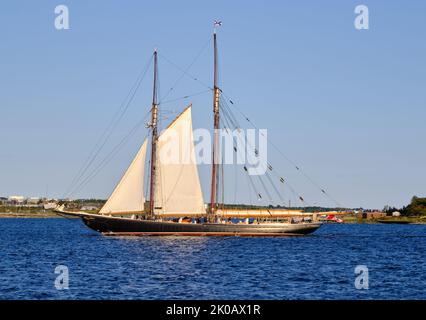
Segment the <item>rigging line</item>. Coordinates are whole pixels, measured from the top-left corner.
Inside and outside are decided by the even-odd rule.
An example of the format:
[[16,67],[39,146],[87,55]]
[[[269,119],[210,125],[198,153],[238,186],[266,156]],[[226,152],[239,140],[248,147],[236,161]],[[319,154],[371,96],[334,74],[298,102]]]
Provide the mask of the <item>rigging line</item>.
[[[247,174],[247,177],[249,177],[249,180],[256,194],[258,199],[261,199],[262,197],[260,192],[258,192],[257,188],[256,188],[252,179],[251,175],[248,174],[248,170],[246,166],[244,166],[244,170]],[[222,113],[223,116],[221,118],[222,121],[225,122],[229,129],[233,127],[229,125],[229,120],[227,116],[226,112]],[[240,153],[242,151],[234,145],[234,152]],[[241,140],[241,136],[236,138],[240,138]],[[227,133],[229,133],[227,128]],[[226,109],[221,109],[224,110]],[[265,191],[267,192],[266,189]]]
[[[226,103],[222,106],[224,107],[223,110],[227,110],[225,109],[228,108],[228,111],[232,113],[232,112],[229,108],[229,107]],[[304,199],[300,194],[296,193],[297,192],[293,189],[294,194],[297,194],[297,197],[300,199]],[[250,143],[247,142],[247,146],[256,150],[256,149],[252,147]],[[277,173],[275,171],[271,170],[269,171],[273,172],[276,176]],[[237,122],[236,128],[239,128],[238,121]],[[272,168],[272,167],[268,162],[268,167]],[[274,188],[275,188],[275,185],[272,183],[271,183]],[[283,177],[279,176],[277,177],[280,179]],[[226,114],[225,111],[224,114]],[[303,201],[306,203],[304,200]]]
[[211,92],[211,90],[209,89],[201,91],[199,91],[199,92],[184,96],[174,99],[161,102],[161,105],[167,104],[173,102],[185,99],[196,96],[209,92]]
[[[332,198],[330,194],[329,194],[322,188],[317,184],[304,172],[290,159],[284,155],[280,149],[268,139],[269,143],[288,161],[304,176],[316,187],[325,195],[336,204],[339,206],[341,206],[339,202]],[[257,127],[252,123],[250,119],[243,114],[238,108],[236,108],[245,118],[251,125],[257,129]],[[300,194],[298,198],[301,198]]]
[[270,202],[272,202],[273,201],[271,195],[266,187],[265,183],[264,182],[260,176],[261,175],[257,175],[258,179],[260,182],[264,190],[267,195]]
[[[255,192],[258,199],[261,200],[262,198],[260,191],[259,193],[252,179],[252,177],[248,172],[248,170],[246,166],[244,165],[243,167],[247,177],[249,178],[249,181]],[[238,148],[234,146],[234,152],[239,153],[242,151]],[[270,197],[269,193],[266,189],[263,183],[264,182],[260,180],[260,181],[264,187],[265,192],[266,192],[270,199]],[[221,118],[226,120],[225,121],[229,120],[225,116]],[[238,136],[238,138],[239,138],[241,139],[242,138]]]
[[222,210],[224,209],[224,205],[225,189],[224,172],[224,155],[222,152],[222,163],[220,164],[221,174],[221,188],[222,206]]
[[232,126],[229,123],[228,119],[226,119],[226,113],[224,109],[220,110],[222,111],[222,117],[220,119],[221,123],[223,124],[222,129],[224,129],[228,134],[230,133],[229,130],[232,130]]
[[303,198],[291,185],[288,181],[288,179],[285,179],[281,176],[276,172],[272,170],[271,172],[279,179],[283,179],[285,184],[286,185],[287,185],[295,197],[295,198],[300,200],[307,205],[309,206],[312,205]]
[[149,112],[148,112],[143,119],[136,124],[124,138],[116,145],[114,147],[108,154],[91,172],[91,173],[86,176],[86,178],[81,181],[78,185],[74,187],[71,193],[69,194],[70,196],[80,191],[99,173],[101,169],[105,167],[112,159],[122,148],[136,132],[146,119]]
[[76,194],[86,187],[97,175],[114,157],[124,146],[129,140],[130,137],[134,134],[135,134],[136,130],[132,130],[131,134],[121,141],[111,152],[93,171],[90,175],[77,186],[75,190],[72,191],[71,195],[75,195]]
[[[266,176],[269,182],[278,196],[281,202],[284,203],[285,203],[283,198],[281,194],[275,184],[274,184],[270,175],[269,172],[266,172]],[[267,170],[269,170],[268,168]]]
[[[112,133],[118,123],[126,111],[135,94],[131,95],[131,94],[136,91],[145,76],[148,69],[152,60],[152,56],[145,68],[141,71],[132,87],[116,112],[114,116],[109,124],[106,128],[84,163],[80,169],[78,174],[74,177],[73,181],[70,185],[66,194],[70,191],[84,174],[90,166],[106,142],[110,135],[110,134],[107,134],[110,129],[110,133]],[[124,110],[122,111],[122,115],[117,119],[116,117],[123,108],[125,106]],[[125,105],[126,100],[128,100],[130,95],[132,99],[128,101],[127,105]],[[99,145],[103,140],[104,142],[99,148]],[[95,151],[97,153],[94,155]]]
[[208,40],[205,44],[204,44],[196,56],[193,60],[184,71],[180,76],[175,82],[172,86],[166,93],[163,97],[160,98],[160,102],[168,96],[175,88],[189,70],[195,63],[199,58],[206,48],[207,46],[211,41],[210,36]]
[[[234,102],[222,91],[223,96],[225,96],[235,108],[243,117],[246,121],[250,123],[255,129],[259,129],[239,108],[235,106]],[[301,171],[299,166],[286,156],[270,141],[269,141],[281,154],[284,158],[292,164],[297,170]],[[229,104],[228,106],[225,100],[226,105],[229,107]]]
[[235,123],[230,115],[228,109],[227,111],[226,105],[221,104],[222,110],[224,115],[228,117],[228,120],[231,125],[230,124],[229,128],[238,129],[238,127],[236,123]]
[[[325,189],[318,184],[309,176],[302,170],[300,168],[296,163],[289,158],[268,138],[267,139],[268,141],[279,154],[290,163],[294,166],[296,170],[300,172],[308,181],[321,191],[321,193],[325,195],[336,204],[341,208],[341,204],[336,200],[327,192],[326,193]],[[235,108],[245,119],[248,122],[256,129],[258,129],[256,125],[237,107],[235,105],[233,101],[222,91],[223,96],[225,96]]]
[[222,101],[223,106],[227,109],[231,119],[231,122],[236,126],[234,127],[239,127],[237,119],[236,119],[234,114],[233,113],[231,109],[227,103],[226,100],[225,101],[222,97],[223,100]]
[[[261,194],[258,191],[252,179],[252,176],[248,174],[246,166],[244,166],[244,171],[247,173],[246,176],[249,181],[249,183],[253,189],[254,193],[255,191],[256,196],[258,199],[261,198]],[[238,155],[241,152],[240,149],[234,146],[234,153],[235,151]],[[223,119],[226,117],[222,117]],[[251,200],[251,195],[250,198]]]
[[232,128],[229,123],[227,119],[226,120],[226,116],[223,112],[222,114],[224,116],[220,118],[220,121],[222,125],[222,129],[224,129],[225,130],[228,135],[230,132],[229,130]]
[[[161,64],[157,62],[156,84],[156,94],[155,98],[157,109],[157,131],[160,132],[161,132],[162,122],[162,120],[160,116],[159,116],[162,112],[162,108],[159,104],[159,99],[161,91],[160,92],[161,86],[161,80],[160,78],[161,74],[160,70]],[[151,109],[151,115],[152,113],[152,107]],[[158,139],[158,135],[157,133],[157,137]],[[152,126],[151,129],[152,131]]]
[[[232,113],[232,112],[226,102],[226,101],[224,101],[225,103],[221,106],[223,106],[222,110],[228,110],[224,112],[223,113],[225,117],[223,118],[227,119],[228,113]],[[270,200],[272,202],[272,198],[265,185],[262,179],[258,175],[259,180],[261,183]],[[299,195],[289,184],[289,186],[292,190],[293,194],[297,195],[297,198],[303,202],[309,205],[304,199],[301,195]],[[272,181],[270,176],[268,174],[267,177],[270,182],[272,186],[280,197],[281,201],[283,201],[283,199],[280,195],[275,185]],[[238,121],[234,120],[236,121],[235,128],[238,129],[239,125],[238,126]],[[248,147],[252,148],[252,146],[247,142],[248,143]],[[268,162],[268,169],[269,167],[273,168],[272,167]],[[277,173],[271,170],[275,175]]]
[[[251,192],[249,192],[249,200],[251,205],[253,206],[253,202],[251,194]],[[251,191],[251,186],[249,182],[249,191]],[[247,180],[249,180],[248,176],[246,176]],[[255,192],[257,191],[253,190],[255,194],[257,193]]]
[[79,185],[77,185],[70,195],[73,195],[81,191],[88,183],[92,181],[95,176],[103,169],[124,146],[129,140],[130,137],[133,136],[141,124],[139,124],[133,128],[129,133],[129,134],[124,137],[112,150],[98,165]]
[[[149,186],[148,188],[148,183],[150,180],[150,173],[148,169],[147,180],[148,182],[146,183],[144,187],[145,189],[145,199],[148,199],[148,192]],[[149,168],[150,166],[151,161],[149,159],[148,162],[148,167],[145,168]],[[145,187],[146,185],[146,189]]]
[[158,53],[161,57],[173,66],[184,73],[187,76],[193,80],[200,83],[202,85],[207,88],[211,90],[213,90],[213,88],[197,78],[190,74],[188,72],[181,68],[177,65],[162,54]]
[[[221,174],[222,174],[221,178],[222,180],[220,185],[221,189],[222,201],[222,210],[224,207],[224,190],[225,186],[224,175],[224,154],[222,151],[222,163],[220,164],[221,170]],[[220,121],[222,125],[222,128],[226,130],[227,133],[229,133],[228,128],[230,128],[230,127],[226,118],[227,117],[221,117]],[[234,204],[236,201],[236,183],[234,183],[235,186],[234,191]],[[234,166],[235,170],[235,175],[236,173],[236,166]]]
[[247,169],[244,165],[244,169],[246,173],[246,175],[249,179],[249,181],[252,187],[255,192],[256,196],[259,201],[263,199],[262,198],[260,191],[259,193],[257,189],[255,186],[254,182],[252,181],[252,177],[248,174]]
[[222,112],[225,118],[227,118],[228,124],[228,128],[234,130],[236,130],[239,134],[241,130],[241,128],[238,124],[238,123],[233,120],[232,117],[229,112],[231,111],[226,106],[226,105],[221,104],[221,110],[224,112]]
[[[272,166],[268,163],[268,168],[267,177],[273,187],[278,195],[279,195],[280,200],[285,204],[285,203],[284,194],[285,196],[284,190],[280,192],[279,188],[276,185],[273,181],[272,178],[273,178],[271,173],[273,170]],[[284,184],[285,179],[280,176],[279,179],[282,184]]]
[[[236,203],[237,189],[237,167],[238,166],[234,165],[234,199],[234,204]],[[227,118],[226,120],[226,116],[224,116],[220,119],[223,124],[225,124],[225,126],[223,126],[227,133],[229,134],[229,130],[227,130],[231,128],[231,126],[229,124]]]
[[101,151],[128,109],[149,68],[153,58],[153,54],[148,62],[146,66],[139,74],[135,82],[123,101],[99,139],[90,153],[88,157],[81,167],[77,174],[72,181],[64,195],[64,198],[72,190],[89,168],[92,164]]
[[[257,175],[257,177],[259,181],[263,188],[263,189],[271,202],[273,201],[270,193],[264,182],[260,176],[261,175]],[[226,110],[226,107],[221,110],[225,111],[223,113],[225,119],[228,120],[228,113],[224,110]],[[237,136],[237,139],[243,139],[239,136]],[[274,185],[273,187],[275,187]]]
[[295,197],[297,201],[298,200],[302,202],[301,203],[305,205],[305,207],[312,207],[312,205],[304,200],[304,198],[299,195],[298,194],[288,182],[287,181],[287,185]]
[[234,204],[236,203],[237,191],[237,172],[238,174],[237,170],[237,166],[236,165],[232,167],[234,167]]
[[[266,173],[266,175],[267,177],[273,189],[274,189],[278,196],[281,201],[283,201],[283,199],[280,194],[275,185],[268,174],[268,170]],[[273,200],[271,194],[270,194],[268,189],[264,183],[259,174],[258,177],[258,178],[262,185],[266,194],[268,195],[270,201],[272,202]],[[221,110],[225,111],[223,113],[227,118],[229,115],[229,114],[225,105],[222,106],[225,107]],[[234,124],[234,129],[238,130],[238,125]],[[249,143],[247,141],[248,146],[251,147]],[[231,118],[230,121],[232,121]]]

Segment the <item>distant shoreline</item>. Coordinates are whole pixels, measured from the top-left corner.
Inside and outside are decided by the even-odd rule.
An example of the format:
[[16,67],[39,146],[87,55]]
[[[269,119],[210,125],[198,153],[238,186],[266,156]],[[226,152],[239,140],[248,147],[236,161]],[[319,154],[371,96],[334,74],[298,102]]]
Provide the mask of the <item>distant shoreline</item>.
[[[63,217],[53,212],[43,212],[37,213],[33,212],[29,213],[13,213],[9,212],[9,213],[0,212],[0,219],[5,218],[3,219],[20,218],[41,218],[39,219],[48,218],[58,218],[62,219]],[[381,222],[376,219],[367,220],[367,219],[358,220],[358,219],[348,218],[350,219],[344,219],[344,224],[381,224]],[[409,220],[409,224],[426,224],[426,219],[419,217],[409,217],[411,218],[404,217],[398,218],[390,217],[387,219],[396,221],[398,220],[405,221]]]
[[43,213],[0,213],[0,219],[3,218],[64,218],[52,212],[45,212]]

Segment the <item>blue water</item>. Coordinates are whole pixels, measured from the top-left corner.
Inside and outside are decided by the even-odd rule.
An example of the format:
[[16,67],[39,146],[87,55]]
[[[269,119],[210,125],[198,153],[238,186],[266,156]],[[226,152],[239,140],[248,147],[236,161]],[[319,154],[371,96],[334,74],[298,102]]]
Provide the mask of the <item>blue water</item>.
[[[426,299],[426,225],[324,225],[314,235],[294,238],[176,237],[112,238],[100,236],[88,229],[78,220],[56,219],[0,219],[0,299],[7,299]],[[57,290],[53,284],[57,275],[53,272],[58,264],[69,267],[69,290]],[[354,283],[356,277],[354,270],[357,265],[367,265],[369,272],[369,290],[356,290]]]

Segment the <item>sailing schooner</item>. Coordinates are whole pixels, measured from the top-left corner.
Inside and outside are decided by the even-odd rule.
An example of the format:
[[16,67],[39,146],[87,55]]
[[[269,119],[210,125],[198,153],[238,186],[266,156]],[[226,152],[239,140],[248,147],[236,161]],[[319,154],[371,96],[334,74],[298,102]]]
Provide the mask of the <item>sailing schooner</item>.
[[[109,198],[97,214],[67,210],[63,204],[55,210],[59,215],[80,217],[88,227],[105,235],[130,235],[134,236],[153,235],[220,236],[268,236],[301,235],[312,233],[322,225],[317,222],[290,223],[285,218],[313,216],[299,210],[239,209],[229,210],[219,205],[217,192],[219,176],[218,164],[219,144],[220,102],[221,89],[218,87],[217,46],[216,30],[213,35],[214,49],[214,77],[213,98],[214,134],[212,146],[212,166],[210,204],[205,206],[195,157],[192,121],[192,104],[184,109],[162,133],[158,134],[157,68],[158,58],[157,50],[154,51],[154,78],[150,130],[151,134],[149,168],[144,168],[147,156],[148,138],[144,140],[134,159]],[[164,154],[183,156],[193,161],[184,161],[180,158],[177,162],[164,161]],[[145,169],[149,169],[149,202],[145,197],[144,179]],[[178,136],[178,143],[170,144],[170,138]]]

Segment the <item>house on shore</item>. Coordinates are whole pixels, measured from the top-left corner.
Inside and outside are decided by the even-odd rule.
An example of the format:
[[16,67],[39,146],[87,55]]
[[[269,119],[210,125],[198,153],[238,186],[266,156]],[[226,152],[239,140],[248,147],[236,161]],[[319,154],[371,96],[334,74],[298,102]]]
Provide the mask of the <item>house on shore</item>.
[[19,205],[24,204],[24,203],[26,199],[24,196],[18,195],[8,196],[8,203],[14,205]]

